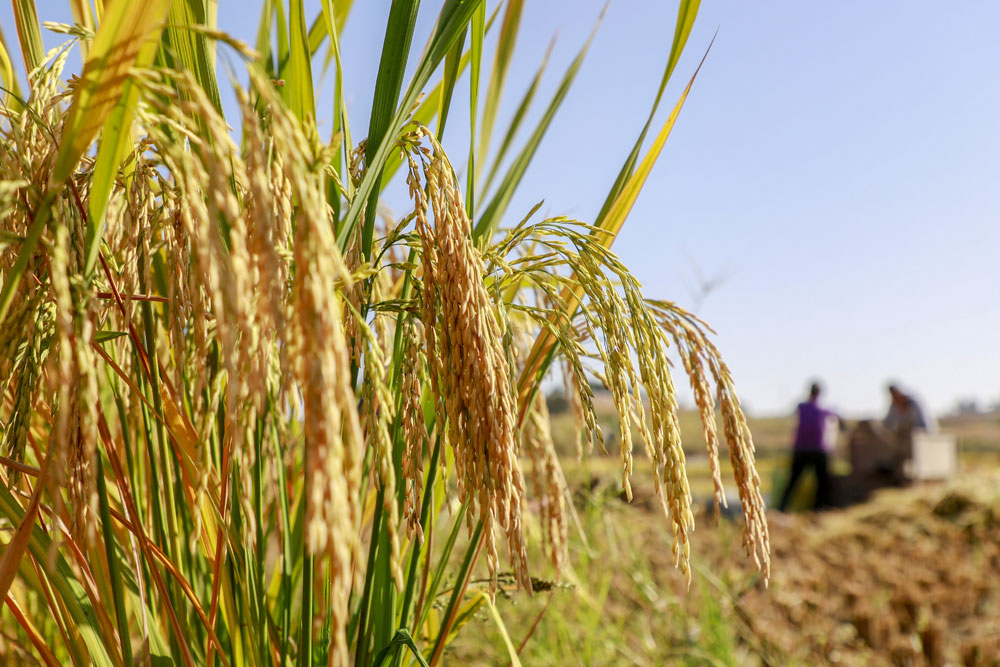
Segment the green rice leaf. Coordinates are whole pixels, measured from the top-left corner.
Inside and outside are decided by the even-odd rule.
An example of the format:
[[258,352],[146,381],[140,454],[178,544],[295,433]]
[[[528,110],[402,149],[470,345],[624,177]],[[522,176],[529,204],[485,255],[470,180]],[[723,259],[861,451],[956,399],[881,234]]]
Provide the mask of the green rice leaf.
[[463,54],[464,44],[467,32],[463,31],[457,42],[448,53],[446,57],[442,80],[428,96],[413,119],[422,122],[423,119],[416,117],[437,98],[437,110],[438,123],[437,130],[437,135],[439,142],[443,136],[448,116],[456,82],[471,59],[471,52]]
[[481,164],[485,161],[492,136],[496,115],[502,95],[511,59],[513,55],[524,6],[524,0],[509,0],[504,16],[493,62],[482,117],[480,123],[480,135],[477,161]]
[[474,195],[477,178],[476,163],[476,135],[479,85],[483,47],[485,16],[485,4],[481,4],[473,15],[471,26],[472,41],[471,46],[470,108],[470,144],[467,174],[466,207],[469,216],[473,218],[474,204]]
[[14,73],[7,46],[2,30],[0,30],[0,82],[5,90],[0,98],[6,104],[13,107],[16,110],[20,108],[20,104],[16,101],[21,95],[19,83]]
[[376,152],[385,140],[392,140],[395,134],[390,130],[397,107],[419,5],[419,0],[396,0],[392,4],[388,18],[371,111],[366,157],[369,171],[374,178],[372,190],[368,193],[365,219],[362,231],[361,248],[366,258],[370,257],[377,203],[382,182],[381,165],[373,164]]
[[[637,169],[627,181],[606,215],[594,231],[598,243],[608,248],[612,245],[639,194],[668,138],[704,61],[708,54],[707,49],[705,55],[649,150]],[[557,340],[547,327],[537,337],[529,353],[518,383],[519,405],[523,405],[533,395],[541,376],[551,361]],[[564,287],[559,299],[560,311],[549,317],[550,322],[564,321],[575,313],[583,296],[584,290],[577,280],[574,288]]]
[[[85,245],[85,273],[90,274],[96,263],[104,222],[106,206],[121,166],[133,149],[133,138],[132,125],[139,102],[139,89],[130,81],[125,82],[121,98],[112,110],[104,126],[95,162],[88,205],[88,224]],[[157,44],[150,40],[142,48],[135,65],[142,67],[151,64],[157,49]]]
[[303,4],[302,0],[289,0],[289,19],[290,75],[285,87],[290,89],[290,108],[300,120],[315,119],[315,104],[311,66],[311,53],[308,42]]
[[532,81],[521,100],[515,113],[505,133],[499,149],[494,157],[493,165],[482,187],[483,191],[487,191],[491,186],[516,135],[527,112],[530,107],[543,75],[555,44],[555,38],[553,38],[540,65]]
[[128,335],[128,332],[120,331],[99,331],[94,334],[94,342],[101,343],[116,339]]
[[285,104],[291,107],[291,92],[286,82],[290,77],[290,50],[288,26],[285,15],[283,0],[276,0],[274,3],[276,24],[277,64],[277,78],[285,81],[285,85],[281,86],[280,93]]
[[116,542],[113,531],[105,479],[99,455],[96,459],[96,478],[103,540],[105,545],[109,576],[114,604],[114,608],[123,661],[126,667],[133,665],[130,632],[124,598],[124,587],[121,571],[127,569],[119,564],[119,555],[115,548]]
[[12,7],[26,73],[29,77],[29,89],[31,80],[30,75],[42,62],[44,58],[44,50],[40,32],[39,22],[34,1],[30,0],[12,0]]
[[[338,3],[334,0],[323,0],[323,15],[325,19],[325,23],[331,42],[331,51],[335,61],[336,68],[335,72],[334,105],[333,113],[334,119],[333,134],[343,131],[343,139],[342,144],[345,163],[349,161],[353,145],[346,103],[343,92],[343,66],[339,44],[339,33],[350,7],[351,3],[342,1]],[[341,178],[350,195],[353,191],[353,186],[351,178]]]
[[191,30],[189,26],[202,26],[212,29],[216,23],[213,9],[216,3],[205,0],[173,0],[170,4],[168,19],[169,23],[165,31],[165,40],[168,44],[174,67],[191,71],[208,96],[214,108],[223,116],[221,101],[215,69],[215,41],[202,32]]
[[678,10],[678,17],[674,37],[663,76],[656,96],[646,122],[635,143],[630,154],[623,165],[604,203],[596,220],[601,221],[606,216],[611,205],[619,195],[627,180],[631,177],[642,145],[649,130],[665,89],[687,41],[689,35],[697,16],[700,0],[682,0]]
[[413,78],[383,137],[375,150],[370,140],[366,172],[359,185],[358,190],[338,231],[337,241],[340,248],[345,248],[373,192],[377,194],[381,181],[381,171],[386,164],[395,142],[394,138],[402,128],[409,113],[432,74],[469,23],[473,12],[483,0],[446,0],[439,16],[435,30],[416,70]]
[[272,4],[273,0],[264,0],[258,25],[255,48],[260,55],[260,61],[263,65],[264,70],[271,79],[276,77],[277,70],[274,60],[274,54],[271,47],[271,36],[275,11]]
[[600,220],[597,226],[605,233],[601,235],[601,243],[609,247],[619,231],[653,168],[673,128],[696,78],[711,48],[711,43],[705,54],[653,143],[635,172],[626,182],[605,217]]
[[473,231],[473,238],[479,242],[490,238],[504,215],[512,197],[519,185],[546,132],[571,86],[579,70],[604,15],[603,11],[589,37],[565,73],[550,103],[531,136],[508,170]]
[[[463,31],[458,39],[457,46],[451,49],[445,59],[444,73],[442,78],[430,92],[426,94],[417,109],[412,116],[412,121],[428,127],[436,115],[439,119],[437,136],[440,141],[444,131],[444,122],[447,118],[451,102],[453,90],[444,95],[449,87],[453,89],[456,81],[464,73],[471,60],[471,53],[467,50],[462,52],[467,32]],[[392,153],[388,159],[382,181],[387,182],[395,175],[402,163],[402,159],[398,153]],[[449,59],[452,53],[461,53],[461,57],[457,62],[457,71],[449,75],[449,69],[452,65]],[[488,35],[498,15],[499,5],[491,15],[486,24],[486,34]]]
[[50,188],[63,184],[122,96],[129,73],[147,40],[156,40],[170,6],[170,0],[151,0],[145,3],[117,2],[106,12],[92,44],[90,56],[86,62],[67,117],[57,160],[50,179]]

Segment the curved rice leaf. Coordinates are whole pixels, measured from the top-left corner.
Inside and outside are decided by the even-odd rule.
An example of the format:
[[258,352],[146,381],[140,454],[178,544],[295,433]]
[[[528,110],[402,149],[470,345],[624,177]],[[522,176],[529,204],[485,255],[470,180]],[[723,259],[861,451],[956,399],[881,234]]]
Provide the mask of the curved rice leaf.
[[17,100],[21,95],[19,83],[14,73],[7,46],[2,30],[0,30],[0,84],[6,89],[1,98],[5,104],[11,105],[16,110],[20,108],[20,104]]
[[64,183],[120,99],[130,72],[147,40],[157,39],[170,6],[170,0],[151,0],[145,3],[115,2],[107,11],[94,39],[68,114],[57,159],[50,180],[50,187],[59,187]]
[[623,165],[603,205],[597,218],[598,222],[603,220],[609,209],[619,195],[626,182],[632,175],[642,145],[649,130],[667,84],[686,44],[689,35],[697,16],[700,0],[682,0],[679,6],[675,34],[662,79],[657,93],[645,124],[636,141],[630,154]]

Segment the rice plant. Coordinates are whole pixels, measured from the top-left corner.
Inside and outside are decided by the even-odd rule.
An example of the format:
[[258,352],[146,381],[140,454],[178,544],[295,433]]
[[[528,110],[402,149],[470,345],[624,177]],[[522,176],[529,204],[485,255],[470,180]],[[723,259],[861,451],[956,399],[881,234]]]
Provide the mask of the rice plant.
[[[40,17],[32,0],[13,0],[19,55],[0,40],[4,101],[0,129],[0,597],[0,656],[49,664],[332,664],[437,663],[472,609],[490,607],[500,585],[528,596],[546,587],[527,558],[528,523],[538,521],[556,573],[566,565],[568,493],[548,432],[541,382],[557,370],[571,391],[582,454],[606,443],[595,418],[590,381],[598,377],[612,393],[619,418],[622,485],[629,495],[634,429],[641,433],[673,543],[674,562],[686,576],[693,519],[668,350],[675,348],[703,416],[718,501],[723,501],[715,420],[718,407],[742,505],[746,551],[767,573],[768,539],[750,435],[730,376],[704,323],[671,302],[650,300],[610,249],[667,138],[691,86],[690,82],[644,156],[641,149],[697,13],[698,1],[683,1],[657,100],[597,218],[588,223],[508,207],[585,56],[584,44],[527,141],[514,141],[537,91],[544,64],[502,133],[494,130],[524,3],[444,0],[428,43],[415,63],[407,62],[419,3],[392,2],[366,139],[355,142],[343,98],[339,35],[351,3],[328,0],[310,24],[301,0],[264,0],[258,42],[251,48],[214,29],[217,3],[207,0],[71,3],[75,24],[43,24],[68,40],[49,54],[42,50]],[[461,180],[441,141],[467,69],[472,143]],[[312,64],[326,56],[335,82],[335,120],[328,138],[317,130]],[[223,115],[215,62],[222,49],[246,68],[235,118]],[[394,178],[404,181],[409,197],[398,218],[378,206]],[[483,44],[489,31],[499,32],[486,86]],[[63,69],[73,48],[83,56],[83,72],[71,77]],[[26,87],[13,77],[10,58],[20,55],[29,74]],[[530,487],[521,467],[532,460]],[[473,581],[480,560],[488,576]]]

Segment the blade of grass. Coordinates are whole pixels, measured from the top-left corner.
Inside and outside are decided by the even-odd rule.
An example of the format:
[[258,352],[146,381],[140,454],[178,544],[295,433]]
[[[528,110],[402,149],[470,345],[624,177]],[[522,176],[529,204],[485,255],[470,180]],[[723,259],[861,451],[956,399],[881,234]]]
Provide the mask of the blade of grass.
[[[710,44],[701,61],[636,172],[627,181],[594,235],[600,235],[599,243],[609,248],[614,241],[650,173],[672,130],[696,78],[711,48]],[[550,362],[555,349],[556,339],[550,328],[543,328],[528,355],[518,382],[518,401],[520,408],[520,420],[524,418],[528,404],[538,385],[542,374]],[[559,326],[559,322],[566,321],[575,314],[583,294],[583,288],[577,283],[574,288],[564,287],[560,297],[560,310],[550,316],[549,320],[555,326]]]
[[[412,121],[429,127],[435,116],[439,116],[437,136],[439,142],[443,136],[444,124],[440,117],[443,111],[445,118],[448,114],[452,97],[451,93],[445,95],[447,87],[453,88],[456,82],[468,66],[471,60],[471,52],[466,49],[458,62],[458,71],[449,77],[448,72],[449,64],[448,55],[445,59],[444,73],[442,78],[424,98],[412,116]],[[383,177],[383,182],[389,182],[402,165],[403,161],[399,153],[395,152],[388,157]],[[486,24],[486,34],[489,35],[499,11],[500,4],[494,10]],[[456,43],[464,46],[467,31],[462,31]],[[462,47],[457,48],[453,46],[449,53],[462,51]]]
[[21,52],[25,67],[25,72],[29,82],[29,90],[31,86],[31,74],[42,62],[44,58],[44,49],[40,31],[40,27],[34,0],[12,0],[12,5],[16,28],[21,48]]
[[291,106],[291,92],[286,80],[290,77],[290,50],[288,26],[286,20],[283,0],[274,0],[276,28],[277,77],[287,83],[279,89],[282,99],[286,105]]
[[419,651],[410,633],[404,628],[400,628],[393,637],[389,644],[382,649],[376,656],[373,663],[374,667],[379,667],[392,655],[394,663],[398,662],[402,648],[409,648],[414,658],[421,667],[428,667],[428,664]]
[[[82,586],[72,573],[69,565],[61,553],[52,548],[52,541],[39,526],[34,525],[29,534],[27,546],[31,553],[39,564],[52,563],[51,567],[44,567],[45,574],[59,595],[73,626],[79,634],[93,664],[110,667],[114,664],[105,648],[99,631],[95,612]],[[16,525],[20,525],[27,514],[4,484],[0,484],[0,514]]]
[[47,457],[36,483],[27,508],[24,512],[13,535],[4,548],[3,554],[0,558],[0,599],[6,598],[11,585],[15,579],[23,557],[28,548],[29,542],[39,515],[41,496],[48,483],[49,465],[49,460]]
[[165,31],[165,38],[170,47],[170,51],[175,60],[172,65],[176,68],[189,70],[206,93],[213,106],[220,115],[224,115],[215,70],[215,40],[208,37],[204,32],[188,29],[193,26],[201,26],[212,28],[215,22],[214,9],[215,3],[208,0],[171,0],[168,18],[168,25]]
[[596,219],[599,224],[621,192],[628,179],[632,176],[641,148],[652,122],[668,82],[682,53],[698,13],[700,0],[682,0],[679,5],[675,33],[662,79],[646,122],[635,143],[630,154],[623,165]]
[[517,39],[525,0],[509,0],[504,16],[493,61],[480,127],[479,150],[477,160],[480,164],[485,161],[492,136],[493,128],[506,80],[510,62]]
[[[333,136],[339,131],[343,132],[342,149],[344,164],[349,166],[350,156],[353,149],[353,140],[351,134],[343,83],[343,65],[340,51],[338,22],[343,23],[337,9],[337,3],[332,0],[323,0],[323,12],[331,42],[331,49],[335,62],[334,113]],[[342,170],[338,168],[338,172],[350,198],[353,194],[354,188],[352,178],[344,178]],[[332,195],[336,198],[338,214],[340,200],[339,193]],[[350,4],[342,2],[347,8],[341,10],[345,16]],[[340,161],[338,157],[338,166]]]
[[73,101],[68,112],[58,155],[50,180],[50,188],[60,186],[69,176],[79,160],[91,143],[120,98],[129,74],[146,40],[157,38],[170,6],[170,0],[151,0],[145,3],[117,2],[107,11],[92,43],[90,56],[84,65],[80,82],[75,90]]
[[569,90],[581,66],[585,56],[594,38],[606,11],[605,7],[589,37],[565,73],[551,101],[533,133],[507,172],[496,192],[474,228],[473,239],[478,242],[483,242],[489,239],[497,227],[525,173],[557,111]]
[[5,276],[3,286],[0,290],[0,324],[3,323],[17,287],[27,268],[29,262],[51,216],[51,207],[55,200],[57,194],[53,191],[49,191],[42,200],[34,213],[31,226],[22,244],[17,258],[14,264]]
[[375,150],[370,140],[366,161],[367,170],[359,185],[358,190],[338,231],[337,241],[340,248],[344,249],[351,238],[363,212],[368,206],[370,196],[381,186],[381,171],[393,150],[394,138],[402,128],[410,111],[431,76],[471,19],[472,14],[483,0],[446,0],[439,16],[436,28],[420,61],[405,95]]
[[676,122],[696,78],[713,44],[710,43],[702,59],[653,143],[636,170],[625,184],[604,218],[597,224],[605,235],[605,244],[609,246],[621,228],[659,156]]
[[[94,269],[102,235],[106,208],[116,177],[123,162],[134,149],[132,123],[139,103],[139,89],[130,81],[126,81],[121,97],[109,115],[104,125],[94,166],[88,203],[88,223],[85,244],[85,274],[89,275]],[[136,66],[143,67],[149,65],[154,59],[158,45],[149,40],[142,48],[136,60]]]
[[382,165],[375,165],[375,154],[387,138],[398,103],[420,0],[394,0],[390,8],[376,82],[370,118],[366,158],[368,169],[374,174],[373,188],[368,194],[361,239],[361,250],[366,260],[370,259],[377,205],[382,183]]
[[255,46],[256,50],[260,55],[260,62],[262,62],[265,73],[272,79],[277,77],[277,67],[274,61],[274,54],[271,47],[271,35],[273,28],[273,22],[275,11],[273,5],[273,0],[264,0],[258,25]]
[[474,219],[474,197],[477,178],[476,161],[476,134],[480,75],[482,59],[485,16],[485,4],[481,4],[473,15],[471,23],[471,49],[470,100],[470,143],[467,174],[466,203],[466,209],[470,219]]
[[467,588],[473,565],[483,545],[483,533],[484,525],[482,520],[478,521],[471,537],[469,545],[456,579],[456,584],[453,590],[444,614],[444,621],[435,642],[431,658],[429,662],[432,667],[438,663],[455,619],[455,614]]
[[116,541],[113,533],[105,479],[100,457],[98,455],[96,473],[99,504],[101,519],[103,540],[105,545],[108,568],[122,657],[124,663],[127,667],[133,664],[129,625],[124,600],[123,586],[119,569],[118,556],[115,547]]
[[365,580],[362,594],[358,625],[357,640],[355,652],[355,667],[365,667],[370,648],[371,625],[368,621],[371,612],[374,583],[374,574],[376,570],[376,561],[382,525],[383,505],[383,491],[380,489],[376,498],[372,523],[372,532],[370,539]]
[[320,12],[309,27],[308,36],[310,52],[314,57],[330,33],[330,18],[327,10],[326,3],[332,4],[335,29],[338,35],[342,30],[354,1],[352,0],[323,0],[324,4]]
[[152,563],[150,548],[152,544],[141,524],[134,500],[123,471],[102,410],[98,405],[98,428],[108,459],[111,463],[119,494],[131,523],[136,528],[140,549],[149,566],[149,572],[160,595],[160,601],[166,611],[177,640],[185,665],[192,665],[194,661],[189,649],[186,637],[182,631],[174,608],[170,601],[170,595],[158,570]]
[[303,122],[308,118],[315,119],[315,103],[311,65],[311,52],[309,46],[302,0],[289,0],[289,17],[290,76],[285,86],[290,88],[290,109]]
[[[450,108],[456,82],[471,59],[471,52],[467,55],[463,54],[464,44],[467,32],[463,31],[457,42],[449,51],[446,57],[442,80],[421,106],[427,105],[435,96],[439,101],[437,113],[438,121],[437,137],[439,142],[443,136]],[[415,114],[415,120],[420,120]]]
[[[422,500],[420,520],[421,530],[426,532],[427,524],[430,512],[430,502],[433,496],[433,490],[441,448],[441,438],[439,433],[436,439],[428,469],[427,478],[424,487],[424,496]],[[421,552],[421,545],[420,541],[414,541],[412,548],[410,567],[406,582],[400,614],[400,625],[406,627],[408,619],[409,610],[415,590],[417,581],[417,570],[419,565]],[[414,625],[411,630],[418,633],[418,626]]]
[[4,104],[11,106],[14,111],[18,111],[22,105],[18,100],[21,96],[19,83],[14,73],[12,61],[10,59],[9,53],[5,38],[2,30],[0,30],[0,82],[5,90],[1,99]]
[[58,667],[59,663],[52,651],[41,636],[38,631],[13,597],[8,594],[6,598],[6,603],[15,619],[29,637],[29,640],[41,656],[46,665],[52,667]]
[[478,594],[487,606],[508,651],[512,667],[521,667],[518,651],[514,646],[503,620],[490,597],[487,593],[480,591]]
[[482,187],[483,192],[488,191],[503,162],[517,132],[533,100],[555,45],[555,38],[553,38],[549,45],[532,81],[521,100],[515,113],[508,127],[497,153],[494,158],[493,165]]

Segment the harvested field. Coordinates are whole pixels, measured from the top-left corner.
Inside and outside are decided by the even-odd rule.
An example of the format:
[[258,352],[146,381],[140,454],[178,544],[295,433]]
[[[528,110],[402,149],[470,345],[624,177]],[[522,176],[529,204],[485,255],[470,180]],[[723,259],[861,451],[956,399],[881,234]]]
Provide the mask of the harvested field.
[[[1000,650],[1000,548],[1000,474],[978,472],[955,482],[883,491],[869,503],[845,510],[812,515],[769,515],[773,555],[771,584],[766,590],[749,564],[734,557],[740,549],[738,525],[724,520],[715,528],[709,514],[701,513],[693,559],[696,573],[690,591],[672,566],[668,539],[662,535],[662,518],[654,498],[639,487],[632,509],[624,507],[612,485],[595,488],[595,500],[580,511],[590,549],[575,541],[576,566],[567,586],[556,590],[550,605],[547,595],[498,601],[516,645],[526,636],[546,603],[550,606],[520,655],[526,664],[561,664],[570,650],[584,663],[691,664],[996,665]],[[484,617],[460,640],[455,657],[484,665],[505,651],[491,622]]]

